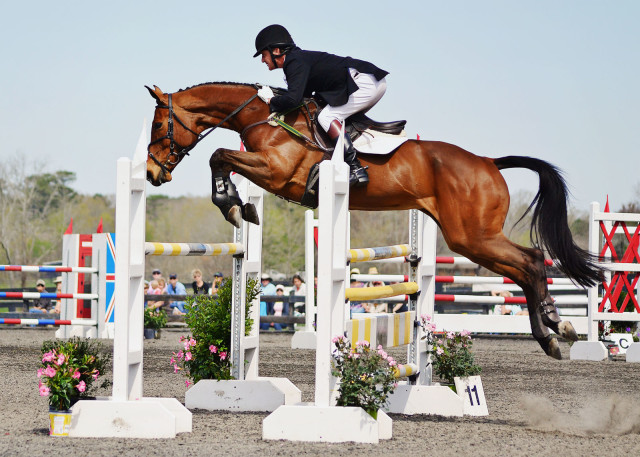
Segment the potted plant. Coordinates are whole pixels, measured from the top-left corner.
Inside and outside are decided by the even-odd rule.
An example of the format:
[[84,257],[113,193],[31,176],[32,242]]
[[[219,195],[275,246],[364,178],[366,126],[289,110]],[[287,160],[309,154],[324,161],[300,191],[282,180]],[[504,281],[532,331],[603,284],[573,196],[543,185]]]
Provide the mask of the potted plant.
[[473,342],[469,331],[464,330],[461,332],[436,332],[436,326],[431,321],[431,317],[424,314],[421,318],[421,325],[425,333],[422,339],[426,340],[428,351],[432,359],[433,369],[436,375],[442,380],[455,392],[455,377],[464,378],[477,375],[481,372],[481,367],[475,364],[474,356],[471,350]]
[[[49,434],[53,436],[66,436],[71,422],[71,408],[79,399],[88,397],[98,378],[104,371],[111,354],[96,340],[75,337],[65,341],[61,340],[45,341],[41,349],[42,354],[41,365],[37,371],[40,395],[49,399],[50,430]],[[99,387],[107,387],[110,381],[104,380]]]
[[[187,387],[204,379],[225,380],[232,379],[230,354],[231,340],[232,281],[227,279],[219,288],[217,297],[198,295],[187,298],[187,313],[185,317],[185,323],[189,326],[191,333],[190,337],[181,336],[180,340],[183,346],[178,352],[173,352],[170,362],[176,374],[181,372],[189,379],[185,380]],[[260,289],[257,281],[251,278],[247,280],[245,308],[245,335],[249,334],[253,325],[253,321],[249,316],[252,301],[260,294]]]
[[336,337],[331,341],[336,346],[333,354],[332,375],[339,378],[338,396],[336,402],[337,406],[354,406],[363,408],[368,414],[377,419],[378,410],[386,406],[388,396],[392,393],[397,385],[395,374],[397,364],[395,360],[385,352],[380,345],[376,350],[372,349],[367,341],[357,342],[355,348],[351,347],[351,342],[344,337]]
[[160,334],[160,329],[165,327],[167,322],[167,315],[165,311],[161,309],[157,309],[147,308],[144,312],[144,335],[146,339],[150,339],[159,338]]

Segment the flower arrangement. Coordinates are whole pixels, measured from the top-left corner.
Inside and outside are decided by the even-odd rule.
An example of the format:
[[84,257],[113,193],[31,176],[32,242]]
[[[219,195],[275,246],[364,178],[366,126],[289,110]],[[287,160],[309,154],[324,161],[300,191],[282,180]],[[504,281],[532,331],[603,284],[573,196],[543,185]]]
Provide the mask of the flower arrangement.
[[[100,343],[95,340],[74,337],[67,341],[57,340],[44,342],[41,349],[42,355],[42,365],[37,371],[37,376],[39,380],[39,396],[48,397],[50,410],[66,411],[82,397],[87,397],[98,378],[104,371],[111,354],[102,347]],[[109,381],[105,379],[99,387],[105,387],[109,386]]]
[[146,308],[144,311],[144,328],[151,329],[160,329],[165,327],[167,322],[167,315],[165,311],[161,309]]
[[367,341],[359,341],[353,349],[349,340],[344,337],[336,337],[332,341],[336,348],[333,353],[332,375],[340,379],[337,402],[337,406],[360,406],[376,420],[377,412],[386,405],[388,396],[394,390],[397,385],[395,374],[397,364],[395,360],[384,351],[381,345],[376,350],[372,349]]
[[474,356],[471,351],[473,343],[469,331],[436,333],[436,327],[429,315],[421,315],[421,325],[425,334],[423,338],[426,342],[428,350],[432,357],[433,370],[439,378],[447,382],[448,384],[453,385],[455,377],[465,377],[477,375],[481,373],[481,367],[475,364]]
[[[185,381],[187,387],[203,379],[212,379],[221,380],[232,379],[230,353],[231,337],[232,281],[227,279],[218,290],[217,298],[204,295],[198,295],[187,298],[187,313],[184,320],[191,330],[191,337],[180,336],[182,347],[178,352],[173,352],[170,362],[175,373],[181,372],[189,378]],[[249,317],[252,301],[261,293],[257,280],[248,279],[246,289],[245,318],[245,334],[249,334],[254,321]]]

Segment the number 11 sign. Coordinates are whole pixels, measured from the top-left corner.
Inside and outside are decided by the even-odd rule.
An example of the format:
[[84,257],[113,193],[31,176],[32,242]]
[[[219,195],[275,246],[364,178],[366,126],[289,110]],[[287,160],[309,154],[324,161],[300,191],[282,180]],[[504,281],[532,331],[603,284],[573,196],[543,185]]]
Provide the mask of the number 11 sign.
[[456,377],[454,380],[457,393],[462,398],[464,403],[463,410],[463,415],[480,416],[484,416],[488,415],[488,411],[483,388],[480,376],[469,376],[471,377],[462,378]]

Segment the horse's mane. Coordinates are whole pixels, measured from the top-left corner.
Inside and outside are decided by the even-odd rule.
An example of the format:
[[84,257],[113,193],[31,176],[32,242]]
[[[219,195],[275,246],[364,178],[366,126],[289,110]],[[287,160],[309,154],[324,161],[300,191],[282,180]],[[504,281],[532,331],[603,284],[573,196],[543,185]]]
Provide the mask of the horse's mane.
[[[211,85],[228,85],[243,86],[255,88],[257,84],[253,83],[244,83],[238,82],[221,81],[217,82],[208,82],[202,83],[188,87],[183,89],[179,89],[176,93],[177,93],[193,89],[199,87]],[[272,87],[272,90],[280,92],[287,90],[285,89],[276,87]]]

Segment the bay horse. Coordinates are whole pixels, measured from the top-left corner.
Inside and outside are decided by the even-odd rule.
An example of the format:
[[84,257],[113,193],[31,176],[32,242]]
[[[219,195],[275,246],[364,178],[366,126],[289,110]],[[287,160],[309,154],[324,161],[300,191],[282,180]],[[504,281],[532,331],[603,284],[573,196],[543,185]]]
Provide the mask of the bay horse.
[[[576,245],[570,232],[567,219],[567,191],[565,181],[556,167],[540,159],[518,156],[496,158],[480,157],[452,144],[434,141],[408,140],[390,155],[360,155],[361,163],[368,168],[370,182],[367,186],[351,189],[349,207],[354,210],[381,211],[419,209],[435,220],[451,250],[498,274],[510,278],[524,291],[533,335],[547,355],[561,360],[559,344],[548,329],[569,340],[576,341],[578,337],[571,323],[560,319],[547,287],[543,248],[556,260],[561,271],[582,287],[592,286],[602,277],[594,256]],[[324,151],[308,138],[313,138],[308,114],[301,108],[285,115],[284,121],[306,137],[297,136],[282,128],[264,122],[270,114],[268,106],[257,97],[258,86],[238,83],[205,83],[167,95],[157,87],[147,88],[157,103],[148,150],[147,179],[154,187],[170,181],[175,167],[203,137],[217,127],[233,130],[240,134],[247,151],[218,148],[209,159],[212,177],[235,171],[269,192],[299,203],[304,193],[310,168],[323,159]],[[534,248],[517,245],[504,235],[503,229],[510,201],[509,191],[500,170],[525,167],[539,175],[539,190],[527,211],[532,210],[531,235]],[[220,207],[228,221],[231,212],[239,207]],[[216,182],[214,178],[212,198],[216,204]]]

